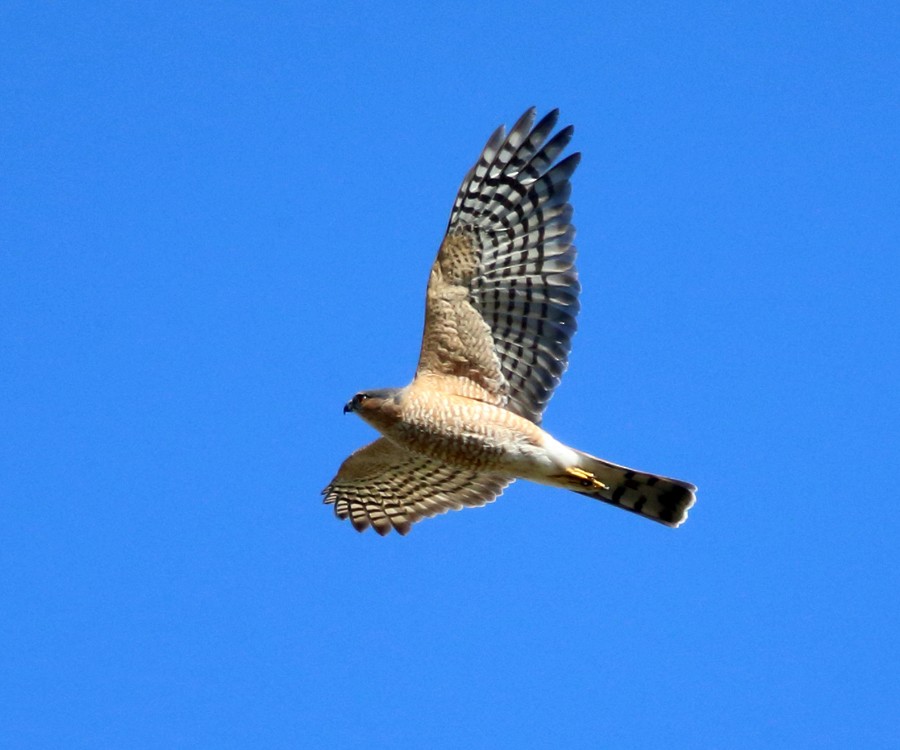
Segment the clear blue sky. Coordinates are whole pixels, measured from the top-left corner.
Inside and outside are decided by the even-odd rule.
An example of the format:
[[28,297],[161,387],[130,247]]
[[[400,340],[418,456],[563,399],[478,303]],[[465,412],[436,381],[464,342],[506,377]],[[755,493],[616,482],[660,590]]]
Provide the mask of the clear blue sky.
[[[900,737],[898,520],[900,336],[900,12],[896,3],[730,3],[520,3],[264,3],[115,5],[6,2],[0,10],[0,741],[4,748],[802,748],[895,748]],[[374,433],[340,407],[358,389],[407,383],[418,351],[425,280],[460,180],[494,127],[532,106],[560,108],[584,157],[573,183],[583,309],[569,369],[544,421],[560,439],[612,460],[693,481],[701,491],[688,523],[676,532],[575,495],[518,483],[493,505],[422,523],[406,538],[356,534],[318,496],[345,456]]]

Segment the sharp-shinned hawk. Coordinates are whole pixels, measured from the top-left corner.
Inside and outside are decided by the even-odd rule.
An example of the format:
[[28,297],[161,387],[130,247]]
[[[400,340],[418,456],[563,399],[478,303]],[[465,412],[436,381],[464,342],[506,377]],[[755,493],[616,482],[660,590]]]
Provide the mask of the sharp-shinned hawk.
[[558,119],[557,109],[536,123],[533,107],[507,133],[502,125],[492,134],[477,162],[462,182],[428,283],[423,341],[415,378],[407,387],[358,392],[343,410],[356,413],[383,435],[348,457],[323,493],[338,515],[360,531],[372,526],[382,536],[393,529],[405,535],[416,521],[454,509],[487,504],[517,477],[571,490],[674,527],[682,523],[695,499],[694,485],[614,465],[560,443],[540,427],[541,416],[566,367],[578,308],[579,282],[575,266],[570,179],[581,157],[576,153],[556,161],[574,134],[570,125],[548,138]]

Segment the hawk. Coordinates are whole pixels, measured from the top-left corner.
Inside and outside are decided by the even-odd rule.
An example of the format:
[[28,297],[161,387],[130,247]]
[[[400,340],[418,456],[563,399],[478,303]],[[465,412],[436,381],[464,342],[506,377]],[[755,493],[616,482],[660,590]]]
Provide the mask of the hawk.
[[393,530],[405,535],[416,521],[454,509],[485,504],[495,499],[509,483],[519,478],[581,493],[675,528],[683,522],[694,501],[696,488],[688,483],[619,466],[562,444],[540,427],[542,414],[566,367],[578,309],[580,286],[575,266],[570,179],[580,160],[578,152],[557,160],[572,138],[572,125],[550,137],[559,117],[556,109],[536,123],[534,107],[523,114],[507,134],[503,125],[494,132],[459,189],[427,287],[424,333],[415,379],[407,387],[360,391],[344,407],[381,432],[381,437],[348,457],[323,493],[339,518],[348,519],[359,532],[371,526],[382,536]]

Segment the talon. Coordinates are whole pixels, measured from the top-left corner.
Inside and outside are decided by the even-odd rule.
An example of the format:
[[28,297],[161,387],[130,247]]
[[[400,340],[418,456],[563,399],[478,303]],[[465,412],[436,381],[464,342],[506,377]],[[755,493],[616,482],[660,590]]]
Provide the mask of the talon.
[[596,478],[592,473],[578,467],[567,467],[565,471],[567,475],[580,481],[582,486],[602,490],[610,490],[608,486]]

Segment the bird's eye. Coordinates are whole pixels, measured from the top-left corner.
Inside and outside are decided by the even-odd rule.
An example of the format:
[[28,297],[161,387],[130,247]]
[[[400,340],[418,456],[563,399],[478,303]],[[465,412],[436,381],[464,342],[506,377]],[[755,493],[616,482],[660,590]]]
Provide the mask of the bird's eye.
[[366,393],[361,393],[356,396],[357,403],[361,403],[368,399],[369,395]]

